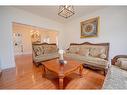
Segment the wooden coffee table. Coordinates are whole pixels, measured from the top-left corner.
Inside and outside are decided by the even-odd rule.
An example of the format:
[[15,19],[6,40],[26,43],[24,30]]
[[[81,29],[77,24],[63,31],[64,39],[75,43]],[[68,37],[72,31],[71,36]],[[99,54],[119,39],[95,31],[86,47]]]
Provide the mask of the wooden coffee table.
[[52,60],[43,62],[44,72],[43,74],[46,74],[46,70],[48,70],[52,72],[57,74],[59,79],[59,88],[62,89],[63,89],[63,83],[64,77],[76,70],[79,70],[79,73],[82,78],[82,72],[83,68],[82,64],[74,60],[69,60],[71,59],[67,60],[67,64],[60,64],[58,59],[54,59]]

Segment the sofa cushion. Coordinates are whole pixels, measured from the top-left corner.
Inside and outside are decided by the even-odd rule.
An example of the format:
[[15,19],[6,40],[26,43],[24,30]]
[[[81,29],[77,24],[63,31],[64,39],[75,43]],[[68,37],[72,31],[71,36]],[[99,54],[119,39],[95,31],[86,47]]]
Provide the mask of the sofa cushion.
[[104,68],[108,68],[108,61],[100,58],[98,58],[87,56],[89,57],[85,57],[84,60],[85,64],[88,64],[96,67],[100,67],[106,69]]
[[101,54],[105,54],[104,51],[105,53],[105,49],[103,48],[96,47],[92,47],[90,50],[90,56],[97,57],[101,58],[100,57]]
[[106,56],[103,52],[101,55],[100,53],[100,58],[105,59],[106,57]]
[[37,62],[39,62],[49,60],[55,58],[57,58],[59,56],[58,53],[53,53],[51,54],[46,54],[39,56],[35,57],[34,61],[35,60]]
[[65,57],[71,58],[77,60],[78,60],[83,63],[97,67],[104,68],[104,69],[108,67],[108,61],[100,58],[97,58],[89,56],[83,56],[76,54],[69,54],[71,53],[65,55]]
[[80,55],[85,56],[89,56],[89,49],[85,48],[87,49],[80,48],[79,52],[77,53]]

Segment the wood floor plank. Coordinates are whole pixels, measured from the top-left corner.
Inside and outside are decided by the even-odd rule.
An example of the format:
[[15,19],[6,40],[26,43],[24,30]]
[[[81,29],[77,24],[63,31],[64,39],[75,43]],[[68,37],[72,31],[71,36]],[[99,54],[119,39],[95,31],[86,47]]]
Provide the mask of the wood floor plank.
[[[47,75],[42,77],[43,69],[42,71],[42,66],[38,67],[34,66],[32,62],[32,56],[30,55],[22,55],[20,56],[16,56],[15,59],[16,64],[16,68],[12,68],[4,70],[3,69],[2,76],[0,78],[0,89],[58,89],[58,80],[57,76],[51,73],[52,72],[48,72],[45,74]],[[94,71],[86,68],[84,68],[83,71],[83,76],[81,79],[79,75],[78,76],[78,71],[76,71],[73,73],[64,78],[64,89],[101,89],[102,86],[104,81],[105,76],[99,72]]]

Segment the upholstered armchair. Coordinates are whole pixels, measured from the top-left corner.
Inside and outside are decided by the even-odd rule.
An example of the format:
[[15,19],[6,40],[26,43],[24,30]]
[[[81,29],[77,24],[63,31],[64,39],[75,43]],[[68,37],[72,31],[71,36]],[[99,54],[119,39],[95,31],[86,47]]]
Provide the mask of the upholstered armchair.
[[127,70],[127,55],[119,55],[115,56],[111,61],[113,66],[114,65],[115,65],[121,68],[122,69],[123,69]]

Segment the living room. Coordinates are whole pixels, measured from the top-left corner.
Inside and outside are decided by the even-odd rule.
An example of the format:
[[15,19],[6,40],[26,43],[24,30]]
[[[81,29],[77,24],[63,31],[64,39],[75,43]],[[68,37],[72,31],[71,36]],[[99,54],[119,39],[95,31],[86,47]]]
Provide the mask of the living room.
[[[40,80],[40,77],[42,77],[42,72],[44,72],[39,69],[43,69],[43,65],[29,67],[29,63],[32,63],[32,50],[28,54],[26,53],[20,55],[25,57],[21,57],[17,55],[17,60],[14,53],[13,38],[13,27],[12,27],[15,22],[19,24],[27,25],[47,29],[53,30],[57,32],[58,32],[58,43],[56,43],[58,50],[63,50],[62,52],[67,52],[66,50],[70,48],[71,44],[86,45],[84,44],[93,45],[105,43],[109,43],[108,45],[109,49],[106,54],[108,54],[108,66],[111,67],[112,62],[111,60],[115,57],[121,58],[125,58],[127,53],[126,48],[127,48],[126,41],[126,34],[127,36],[126,27],[127,7],[125,6],[73,6],[75,10],[73,15],[66,19],[58,15],[58,7],[60,6],[0,6],[0,10],[1,16],[0,14],[1,23],[2,21],[0,31],[4,31],[5,32],[1,32],[0,38],[1,38],[0,42],[1,46],[0,53],[0,67],[2,71],[1,76],[1,80],[0,87],[1,89],[59,89],[59,82],[57,76],[54,77],[51,73],[52,72],[48,72],[47,76],[48,76],[49,73],[49,77],[47,77],[46,78],[48,82],[45,82],[45,86],[41,88],[41,82],[42,82],[46,81],[44,79]],[[91,68],[87,68],[83,66],[83,78],[80,78],[77,74],[70,76],[74,78],[65,78],[65,85],[64,82],[60,86],[65,86],[61,88],[64,89],[117,89],[125,89],[127,88],[126,84],[122,85],[122,86],[118,84],[118,86],[114,85],[116,82],[120,82],[120,80],[116,80],[113,85],[109,87],[109,83],[113,82],[111,81],[106,82],[106,87],[103,87],[106,79],[107,79],[107,75],[104,75],[103,72],[94,70]],[[32,87],[32,85],[24,87],[23,83],[21,87],[18,83],[18,85],[11,83],[8,82],[10,81],[6,81],[7,80],[13,76],[17,78],[18,82],[22,82],[27,75],[23,76],[23,74],[30,72],[29,74],[34,71],[29,71],[28,68],[33,68],[36,73],[33,77],[33,82],[34,84],[34,81],[36,85],[36,79],[35,77],[39,77],[40,83],[37,87],[35,84],[33,88]],[[96,18],[97,24],[96,28],[97,32],[94,36],[86,37],[82,37],[81,32],[83,31],[82,26],[85,22],[92,19]],[[124,69],[122,69],[118,66],[117,70],[122,70],[125,74],[121,76],[117,76],[120,77],[124,76],[125,81],[122,83],[126,83],[126,64]],[[87,79],[94,78],[90,80],[91,84],[90,85],[87,80],[84,81],[85,75],[86,75],[90,78]],[[21,75],[18,75],[18,71],[20,66],[23,66],[22,69],[20,67],[20,71],[22,71]],[[122,61],[123,63],[127,60],[123,59],[119,61]],[[82,83],[78,81],[82,81],[84,86],[80,87]],[[28,70],[28,72],[24,72],[23,70]],[[9,85],[4,85],[3,86],[4,82]],[[77,84],[73,85],[74,81],[76,83],[77,81]],[[48,42],[48,44],[52,44],[52,42]],[[24,82],[25,85],[29,81],[26,81],[26,83]],[[69,62],[67,59],[67,64],[69,64]],[[19,81],[18,78],[22,78]],[[48,84],[52,85],[48,87]],[[14,69],[11,71],[12,68],[16,68]],[[74,71],[78,74],[79,72]],[[3,81],[2,78],[6,79]],[[30,65],[35,65],[34,63]],[[118,56],[118,55],[122,55],[123,56]],[[56,52],[60,53],[60,51]],[[12,74],[12,76],[10,75],[8,74]],[[13,80],[17,80],[15,79],[13,78]],[[95,85],[92,84],[93,83],[95,83]],[[18,62],[19,66],[17,64]],[[29,56],[26,55],[31,55]],[[23,60],[21,59],[24,58]],[[21,64],[24,63],[23,65]]]

